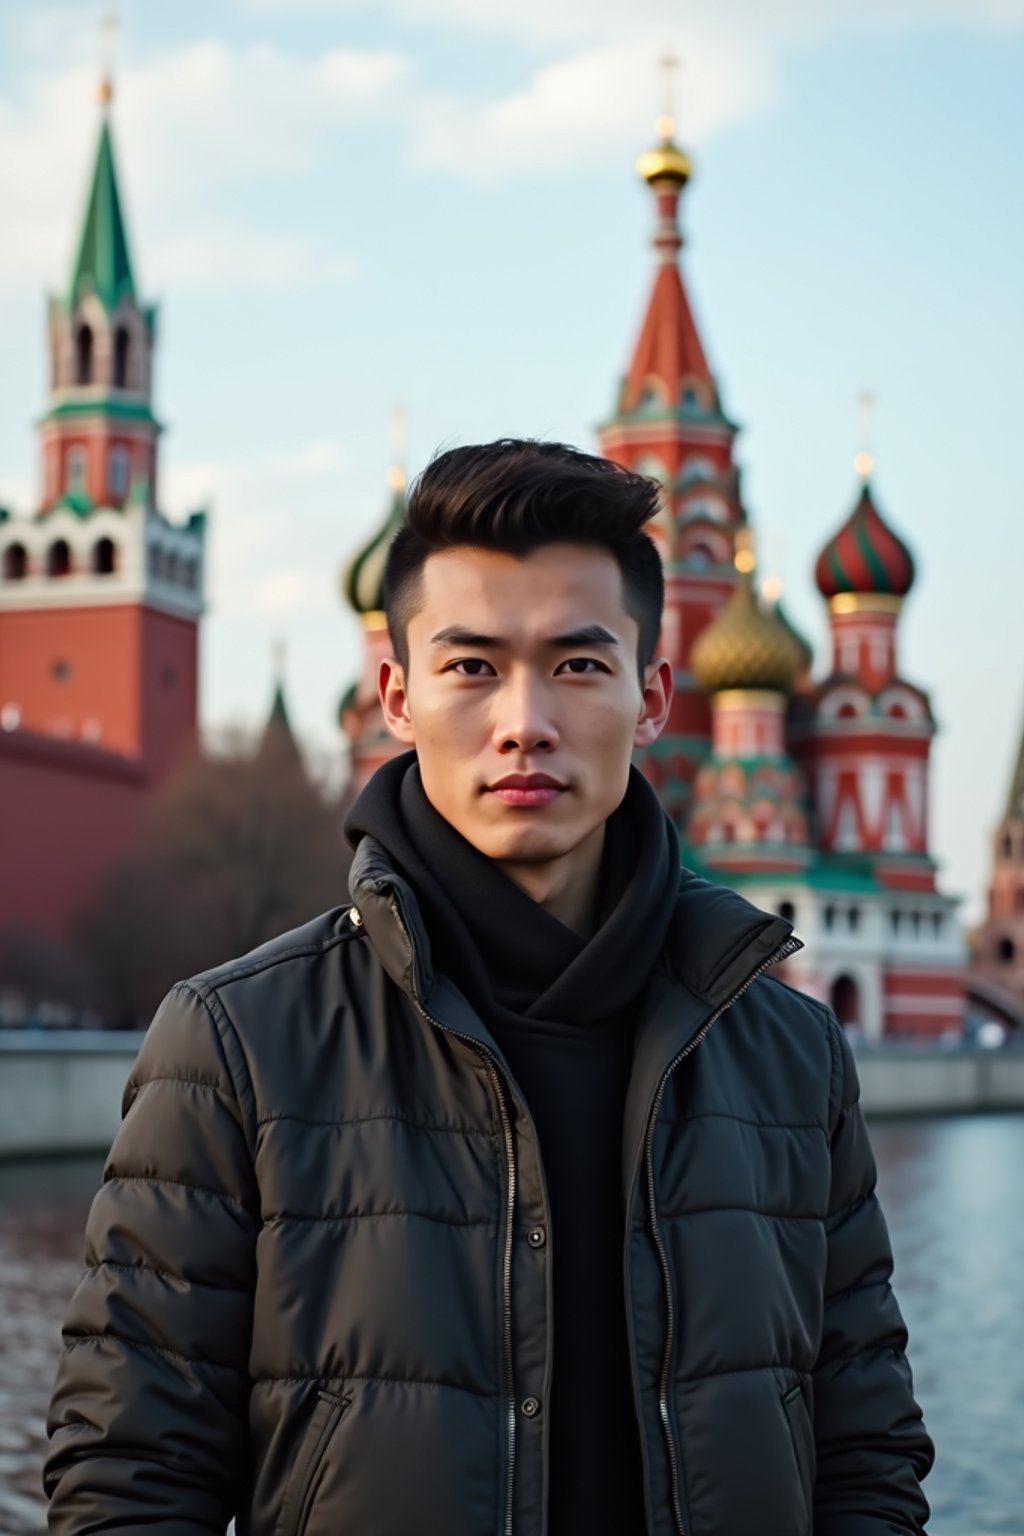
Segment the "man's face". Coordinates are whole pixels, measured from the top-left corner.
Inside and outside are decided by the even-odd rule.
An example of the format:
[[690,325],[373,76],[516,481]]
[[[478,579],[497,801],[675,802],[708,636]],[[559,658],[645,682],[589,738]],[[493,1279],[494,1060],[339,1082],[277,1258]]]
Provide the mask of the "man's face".
[[565,858],[591,838],[624,797],[632,748],[655,739],[665,722],[671,681],[667,662],[654,662],[638,677],[638,625],[624,607],[621,571],[610,551],[557,543],[541,547],[524,558],[465,546],[430,555],[422,571],[419,605],[408,626],[409,673],[393,660],[382,663],[380,683],[385,715],[394,734],[416,748],[425,792],[433,805],[476,849],[504,864],[543,864]]

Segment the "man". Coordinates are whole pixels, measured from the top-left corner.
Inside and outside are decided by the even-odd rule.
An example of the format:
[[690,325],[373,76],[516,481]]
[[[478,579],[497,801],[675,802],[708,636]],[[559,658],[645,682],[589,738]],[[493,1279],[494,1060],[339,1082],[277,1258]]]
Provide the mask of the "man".
[[72,1301],[50,1423],[51,1528],[58,1532],[221,1532],[231,1516],[256,1536],[890,1536],[921,1531],[928,1510],[919,1486],[933,1455],[913,1395],[851,1055],[832,1014],[766,974],[797,946],[788,923],[680,870],[676,834],[629,756],[663,729],[671,697],[670,665],[654,656],[663,598],[660,558],[643,528],[658,506],[652,483],[560,445],[506,441],[444,453],[420,477],[388,557],[385,590],[394,656],[381,665],[380,693],[389,728],[413,750],[378,771],[349,814],[352,904],[171,991],[153,1023],[126,1091],[126,1113],[89,1220],[87,1274]]

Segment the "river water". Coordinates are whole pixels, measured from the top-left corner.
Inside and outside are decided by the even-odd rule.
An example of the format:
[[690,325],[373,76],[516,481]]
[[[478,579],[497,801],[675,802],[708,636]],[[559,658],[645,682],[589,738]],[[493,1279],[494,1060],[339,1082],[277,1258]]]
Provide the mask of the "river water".
[[[937,1463],[926,1487],[933,1507],[930,1536],[1024,1535],[1024,1114],[876,1123],[871,1130],[896,1258],[895,1284],[910,1330],[916,1389],[937,1447]],[[38,1484],[46,1411],[59,1344],[60,1319],[81,1271],[81,1235],[88,1204],[101,1173],[98,1160],[0,1165],[0,1536],[42,1531],[46,1518]]]

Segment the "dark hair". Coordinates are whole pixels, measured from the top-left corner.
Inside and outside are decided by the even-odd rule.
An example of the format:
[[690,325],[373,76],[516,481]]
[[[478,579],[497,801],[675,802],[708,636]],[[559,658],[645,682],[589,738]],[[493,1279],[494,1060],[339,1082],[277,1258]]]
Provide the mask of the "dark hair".
[[642,670],[653,658],[660,628],[664,598],[664,583],[660,553],[643,527],[659,510],[659,485],[605,458],[589,455],[562,443],[504,438],[488,444],[453,448],[436,456],[411,485],[404,522],[389,546],[384,579],[385,610],[395,656],[408,669],[407,624],[415,611],[422,568],[431,553],[466,545],[523,557],[544,545],[563,542],[605,548],[615,557],[622,574],[625,607],[639,625],[638,663]]

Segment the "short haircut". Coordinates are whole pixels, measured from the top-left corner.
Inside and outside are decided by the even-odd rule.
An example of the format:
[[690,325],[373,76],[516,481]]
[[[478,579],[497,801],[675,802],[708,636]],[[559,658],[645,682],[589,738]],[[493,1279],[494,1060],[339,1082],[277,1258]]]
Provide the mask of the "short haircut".
[[659,485],[605,458],[590,455],[560,443],[504,438],[491,443],[454,448],[436,455],[411,485],[404,521],[389,546],[384,579],[385,608],[394,655],[407,672],[409,661],[407,626],[416,609],[423,566],[432,553],[463,546],[492,550],[522,558],[544,545],[568,543],[607,550],[616,560],[622,573],[624,605],[639,626],[638,663],[641,672],[654,657],[664,605],[664,581],[660,553],[644,527],[659,511]]

